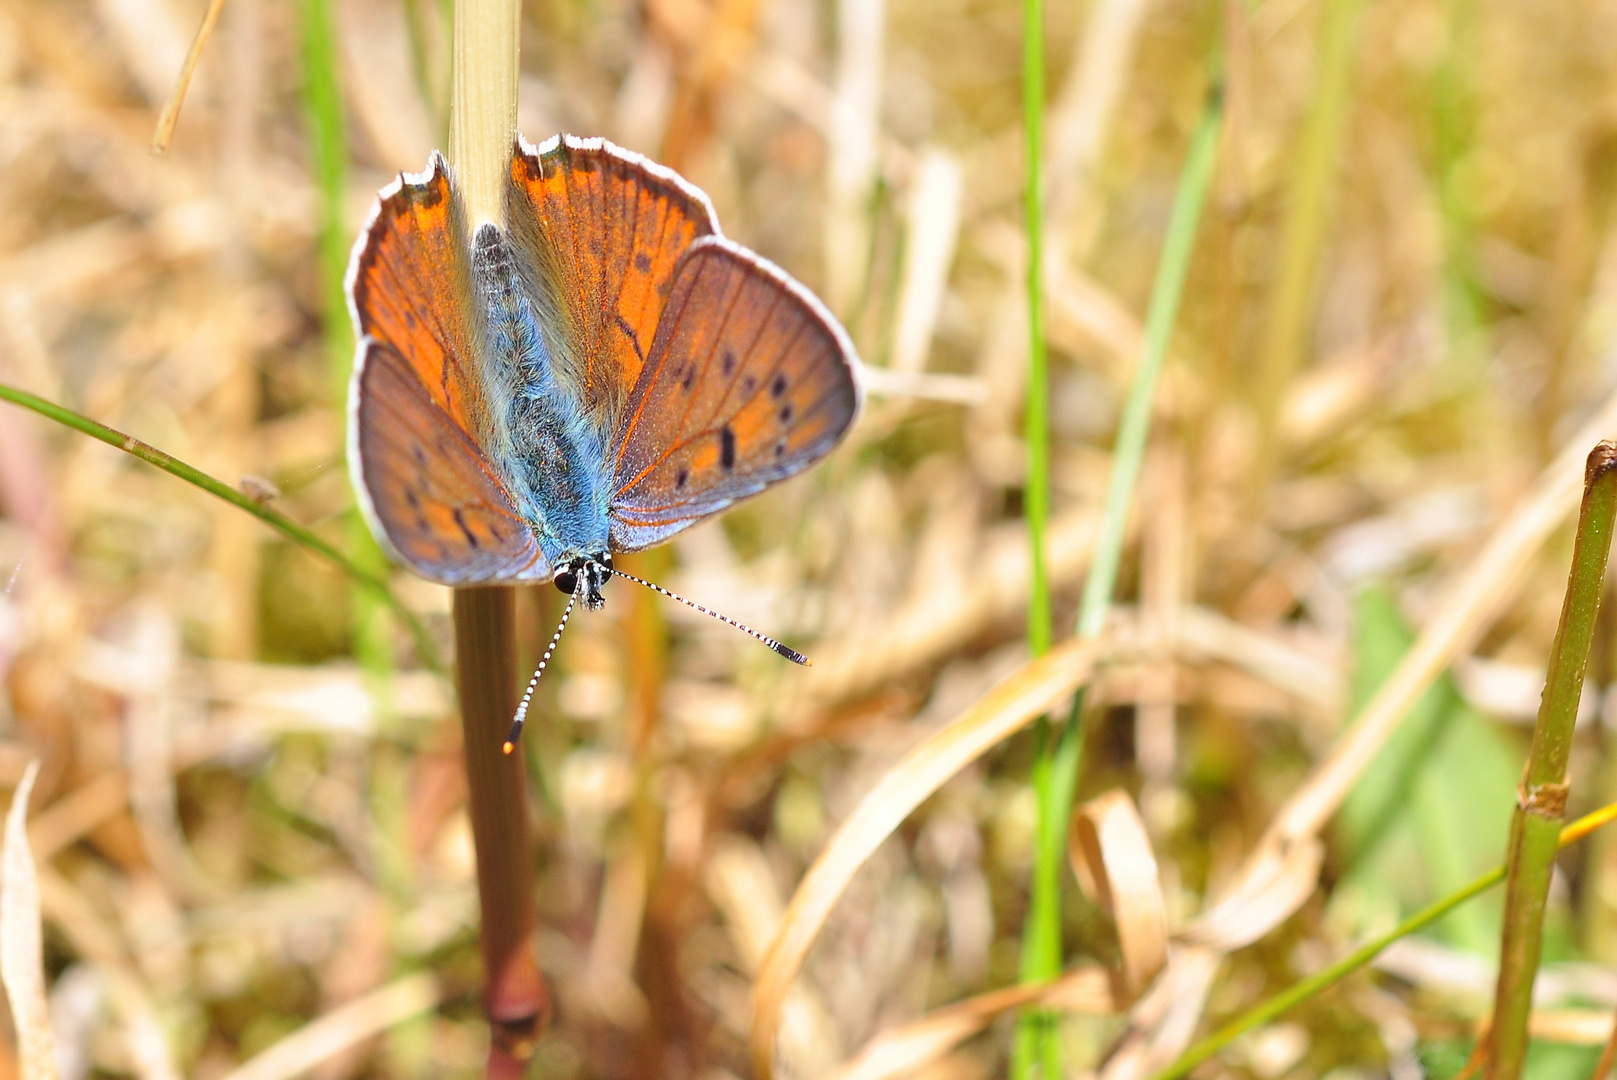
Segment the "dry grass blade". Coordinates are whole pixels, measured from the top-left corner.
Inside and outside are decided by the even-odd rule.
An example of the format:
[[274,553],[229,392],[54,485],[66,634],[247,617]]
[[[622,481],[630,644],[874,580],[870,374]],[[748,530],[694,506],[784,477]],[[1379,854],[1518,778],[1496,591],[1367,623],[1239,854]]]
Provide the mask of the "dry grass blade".
[[152,152],[159,155],[166,154],[171,143],[180,112],[201,54],[217,23],[225,0],[211,0],[188,51],[171,93],[162,110],[151,145]]
[[835,833],[802,880],[761,965],[753,994],[751,1045],[755,1071],[765,1079],[772,1074],[774,1045],[781,1007],[821,927],[860,867],[917,806],[968,764],[1071,693],[1088,679],[1105,651],[1099,643],[1074,641],[1066,643],[1020,669],[961,715],[915,749],[885,775]]
[[951,155],[939,149],[928,150],[919,162],[910,197],[899,302],[890,365],[895,372],[919,373],[926,367],[928,353],[947,286],[957,240],[963,182],[961,166]]
[[[1356,717],[1347,736],[1325,758],[1277,816],[1257,850],[1249,857],[1234,895],[1219,905],[1217,920],[1241,924],[1241,939],[1261,925],[1264,933],[1295,911],[1312,889],[1291,891],[1279,904],[1264,885],[1287,861],[1281,850],[1308,842],[1328,819],[1406,713],[1449,663],[1475,642],[1506,598],[1515,590],[1540,547],[1577,505],[1584,479],[1584,463],[1589,447],[1617,428],[1617,394],[1605,401],[1596,416],[1577,430],[1444,594],[1433,616],[1401,663]],[[1257,906],[1243,916],[1234,909],[1240,901]]]
[[1236,885],[1207,910],[1176,933],[1174,937],[1189,943],[1228,952],[1254,942],[1300,907],[1315,888],[1324,857],[1324,846],[1318,839],[1305,837],[1271,848],[1262,849],[1261,858],[1250,859]]
[[342,1051],[434,1007],[440,997],[436,980],[430,974],[416,973],[399,979],[327,1013],[269,1047],[226,1075],[225,1080],[289,1080],[306,1072]]
[[1165,908],[1158,877],[1158,867],[1147,830],[1128,794],[1116,789],[1075,808],[1069,833],[1069,856],[1074,872],[1085,891],[1110,913],[1115,921],[1123,964],[1120,979],[1123,998],[1131,999],[1145,990],[1166,962],[1168,940]]
[[37,760],[30,762],[15,792],[6,822],[3,852],[0,856],[0,968],[17,1036],[21,1080],[54,1080],[57,1074],[43,965],[39,885],[26,831],[27,805],[40,769]]
[[978,1033],[1003,1013],[1032,1004],[1069,1012],[1101,1014],[1113,1012],[1117,1006],[1110,990],[1111,974],[1098,967],[1084,967],[1049,983],[1014,986],[986,993],[936,1010],[919,1020],[876,1036],[854,1057],[831,1072],[820,1075],[819,1080],[880,1080],[913,1074]]

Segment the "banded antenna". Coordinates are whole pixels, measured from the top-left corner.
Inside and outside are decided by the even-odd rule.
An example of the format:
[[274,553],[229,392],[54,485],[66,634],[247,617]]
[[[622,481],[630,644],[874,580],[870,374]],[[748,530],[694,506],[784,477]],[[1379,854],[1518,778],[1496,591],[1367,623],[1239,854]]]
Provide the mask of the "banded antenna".
[[502,746],[503,753],[508,754],[512,753],[521,735],[534,690],[547,666],[563,632],[576,602],[577,596],[576,592],[570,596],[560,621],[539,663],[526,688],[517,710],[507,739]]
[[[608,569],[608,575],[622,577],[720,621],[758,640],[783,657],[801,666],[812,666],[809,658],[777,640],[753,629],[734,619],[709,609],[654,583],[617,569]],[[557,628],[524,692],[507,738],[502,747],[503,753],[512,754],[521,735],[536,686],[547,666],[569,619],[576,602],[578,593],[576,589],[569,599]]]
[[732,618],[706,608],[663,587],[614,568],[611,572],[614,576],[623,577],[742,631],[763,643],[780,655],[801,666],[811,666],[810,659],[781,642],[757,631]]

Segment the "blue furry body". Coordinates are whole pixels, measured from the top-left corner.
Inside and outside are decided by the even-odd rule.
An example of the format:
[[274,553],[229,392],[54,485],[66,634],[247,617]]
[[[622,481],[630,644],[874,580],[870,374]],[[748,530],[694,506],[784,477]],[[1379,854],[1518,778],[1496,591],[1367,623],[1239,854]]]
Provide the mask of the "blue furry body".
[[608,551],[610,480],[605,432],[591,422],[575,390],[560,374],[542,333],[534,295],[536,285],[520,275],[506,239],[490,225],[478,231],[473,256],[473,277],[483,323],[493,440],[497,462],[520,514],[527,520],[550,566],[560,568],[578,557],[597,557]]

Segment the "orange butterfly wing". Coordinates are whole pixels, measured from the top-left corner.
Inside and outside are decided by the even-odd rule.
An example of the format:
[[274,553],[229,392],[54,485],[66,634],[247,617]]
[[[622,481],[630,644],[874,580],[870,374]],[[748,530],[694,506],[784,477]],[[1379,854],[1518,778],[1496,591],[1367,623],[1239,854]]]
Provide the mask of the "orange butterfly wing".
[[680,258],[694,240],[719,230],[707,196],[671,171],[603,140],[558,136],[535,148],[520,142],[513,158],[507,200],[508,228],[517,245],[554,293],[555,314],[562,325],[552,328],[551,350],[558,377],[574,381],[589,419],[606,433],[616,430],[623,405],[638,379]]
[[487,407],[476,366],[469,266],[463,224],[444,158],[434,151],[427,173],[404,176],[381,192],[371,219],[356,244],[348,276],[348,296],[358,339],[369,337],[392,346],[407,362],[430,399],[476,441],[487,426]]
[[511,498],[478,447],[421,382],[416,365],[384,341],[364,339],[354,384],[349,455],[363,507],[377,536],[385,540],[399,559],[422,576],[448,585],[549,578],[549,568],[528,526],[518,517]]
[[354,250],[348,281],[351,311],[360,340],[350,397],[349,460],[362,507],[374,533],[404,563],[423,576],[450,585],[549,577],[547,566],[528,527],[517,517],[512,501],[479,444],[488,428],[488,407],[478,371],[469,264],[457,200],[443,158],[435,153],[426,174],[403,176],[383,192]]
[[619,434],[610,527],[614,549],[630,551],[652,546],[692,523],[801,470],[825,456],[852,423],[860,404],[856,354],[844,331],[811,293],[774,265],[741,246],[718,236],[693,243],[680,263],[645,366],[629,400]]

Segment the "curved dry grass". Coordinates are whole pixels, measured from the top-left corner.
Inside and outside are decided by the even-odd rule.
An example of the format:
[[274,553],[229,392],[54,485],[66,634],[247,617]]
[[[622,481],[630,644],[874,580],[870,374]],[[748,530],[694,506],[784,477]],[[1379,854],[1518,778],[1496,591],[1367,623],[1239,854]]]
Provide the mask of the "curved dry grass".
[[755,1070],[765,1078],[773,1073],[775,1036],[787,994],[827,917],[861,866],[913,810],[963,768],[1074,692],[1090,678],[1106,652],[1100,643],[1070,641],[1020,668],[965,712],[914,749],[886,774],[838,829],[799,884],[754,979],[750,1040]]

